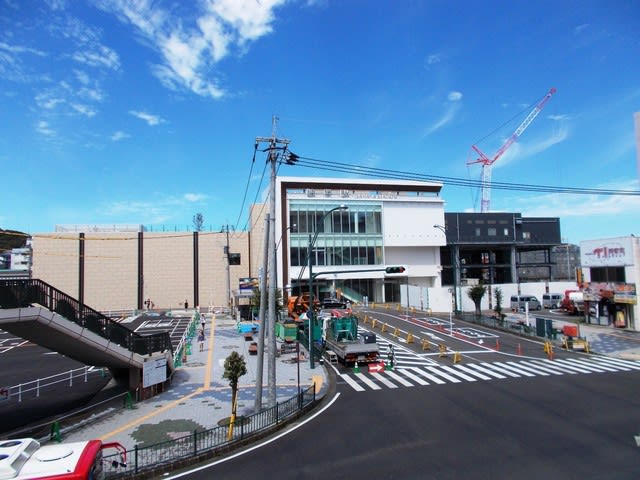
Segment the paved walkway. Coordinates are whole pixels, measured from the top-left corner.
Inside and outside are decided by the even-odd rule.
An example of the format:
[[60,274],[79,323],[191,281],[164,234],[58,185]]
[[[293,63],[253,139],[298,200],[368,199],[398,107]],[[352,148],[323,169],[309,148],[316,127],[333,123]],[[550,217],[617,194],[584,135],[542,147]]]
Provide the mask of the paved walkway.
[[[130,450],[136,445],[149,445],[189,434],[196,430],[208,429],[218,426],[218,422],[231,416],[231,389],[227,380],[223,378],[225,358],[234,350],[246,359],[247,373],[239,380],[238,415],[254,414],[257,367],[257,355],[249,355],[251,341],[245,340],[244,334],[238,332],[236,322],[229,316],[205,315],[205,348],[200,353],[196,335],[193,340],[190,353],[185,364],[177,368],[168,391],[92,422],[86,426],[62,434],[62,441],[69,442],[93,438],[119,442]],[[289,353],[276,357],[276,395],[279,402],[293,397],[298,391],[298,373],[300,388],[306,388],[315,383],[317,396],[323,396],[328,388],[325,367],[317,363],[312,371],[308,361],[295,363],[296,353]],[[264,360],[262,397],[264,406],[268,403],[269,393],[267,383],[268,379],[267,356]],[[253,341],[258,341],[256,334]]]

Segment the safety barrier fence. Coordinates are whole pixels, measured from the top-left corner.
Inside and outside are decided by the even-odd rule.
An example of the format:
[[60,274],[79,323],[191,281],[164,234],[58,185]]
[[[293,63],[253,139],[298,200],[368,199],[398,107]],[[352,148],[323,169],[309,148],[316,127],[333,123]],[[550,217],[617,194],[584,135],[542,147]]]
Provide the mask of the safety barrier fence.
[[105,369],[88,366],[70,370],[57,374],[40,378],[9,387],[0,387],[0,396],[2,400],[21,402],[33,398],[37,398],[46,393],[49,387],[62,383],[66,383],[68,387],[72,387],[76,384],[81,383],[87,383],[93,378],[97,377],[104,378],[111,375]]
[[33,279],[29,280],[0,280],[0,308],[10,309],[15,308],[23,308],[36,305],[40,305],[54,312],[84,328],[133,352],[143,355],[164,351],[172,351],[171,339],[168,332],[164,332],[147,335],[141,335],[120,324],[116,321],[89,307],[52,286],[40,280]]
[[124,465],[120,454],[104,455],[103,466],[107,479],[142,478],[151,478],[198,461],[216,456],[264,435],[284,423],[296,417],[316,403],[315,384],[289,399],[252,415],[237,417],[233,428],[224,425],[201,431],[196,430],[189,435],[148,446],[136,446],[126,452],[127,461]]

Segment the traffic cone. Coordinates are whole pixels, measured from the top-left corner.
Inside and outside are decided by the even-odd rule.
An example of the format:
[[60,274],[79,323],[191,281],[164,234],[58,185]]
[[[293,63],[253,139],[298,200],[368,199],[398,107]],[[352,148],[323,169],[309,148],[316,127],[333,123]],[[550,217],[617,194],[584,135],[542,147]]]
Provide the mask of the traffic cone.
[[356,360],[354,367],[354,373],[360,373],[360,369],[358,365],[358,363]]

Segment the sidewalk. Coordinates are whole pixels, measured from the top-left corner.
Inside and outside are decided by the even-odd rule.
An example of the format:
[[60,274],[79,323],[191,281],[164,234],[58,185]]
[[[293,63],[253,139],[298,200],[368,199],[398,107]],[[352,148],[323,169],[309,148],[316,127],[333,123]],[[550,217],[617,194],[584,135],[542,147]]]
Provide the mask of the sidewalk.
[[[96,438],[105,441],[117,441],[129,450],[137,444],[146,446],[187,435],[196,430],[205,430],[218,426],[219,421],[231,416],[231,389],[227,380],[223,378],[225,358],[234,350],[243,356],[246,362],[247,372],[239,381],[237,415],[254,414],[257,366],[257,355],[249,355],[249,347],[252,342],[245,339],[244,334],[239,333],[235,322],[230,316],[206,315],[204,351],[200,352],[196,336],[193,341],[186,363],[176,369],[171,385],[167,391],[147,400],[134,404],[133,408],[122,409],[113,414],[71,432],[62,434],[63,443]],[[276,357],[276,395],[278,403],[293,397],[298,392],[298,366],[295,362],[295,352]],[[317,397],[325,395],[328,388],[328,379],[324,366],[317,363],[312,371],[308,361],[299,363],[299,382],[301,388],[306,388],[315,382]],[[268,406],[268,381],[267,356],[265,355],[263,369],[263,387],[262,392],[263,406]],[[257,334],[252,341],[258,341]]]

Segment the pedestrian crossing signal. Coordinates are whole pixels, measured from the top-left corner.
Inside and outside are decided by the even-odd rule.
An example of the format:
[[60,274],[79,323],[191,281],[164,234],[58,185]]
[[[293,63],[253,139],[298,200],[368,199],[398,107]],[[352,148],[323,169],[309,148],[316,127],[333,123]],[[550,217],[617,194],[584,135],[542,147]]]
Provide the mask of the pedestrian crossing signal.
[[386,267],[385,269],[385,273],[388,274],[400,274],[405,272],[405,267],[403,266],[392,266],[390,267]]

